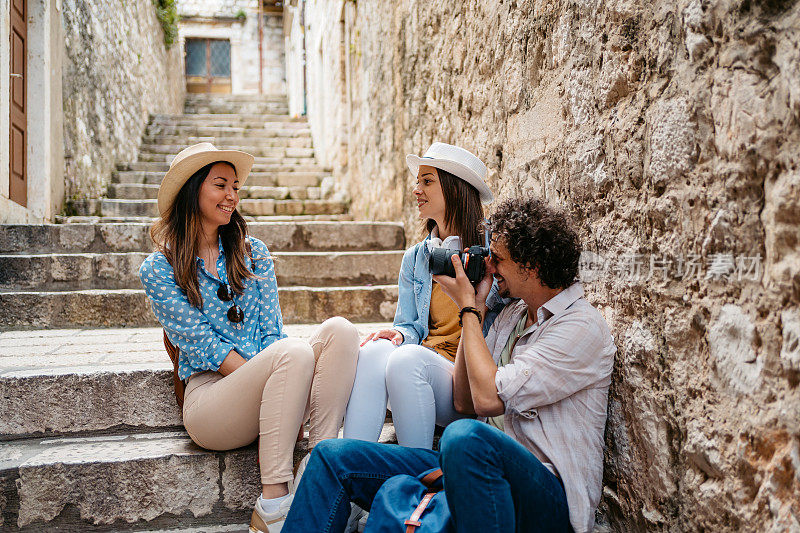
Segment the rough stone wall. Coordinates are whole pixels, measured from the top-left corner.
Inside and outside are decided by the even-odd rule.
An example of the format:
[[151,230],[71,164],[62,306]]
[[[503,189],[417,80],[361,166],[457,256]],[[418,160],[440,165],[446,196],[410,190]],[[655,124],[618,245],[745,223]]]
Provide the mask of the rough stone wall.
[[[355,216],[373,219],[403,219],[418,237],[405,153],[421,153],[434,140],[453,142],[474,151],[490,168],[490,185],[500,198],[531,192],[568,211],[580,227],[585,250],[598,255],[584,270],[588,296],[608,320],[619,346],[611,389],[603,497],[599,524],[616,531],[800,531],[800,92],[800,3],[793,0],[594,0],[402,1],[360,0],[345,7],[347,79],[332,78],[327,90],[338,94],[349,83],[346,146],[349,165],[333,168],[350,189]],[[334,71],[341,67],[339,53],[325,53],[326,37],[337,29],[341,14],[333,12],[306,26],[307,51],[322,41],[323,65]],[[333,97],[321,117],[309,109],[310,122],[320,132],[325,121],[337,120]],[[310,102],[323,85],[308,87]]]
[[351,2],[319,0],[310,0],[305,3],[305,23],[308,28],[305,53],[307,95],[305,101],[317,158],[321,164],[335,168],[339,175],[348,173],[348,140],[353,137],[350,127],[351,114],[349,104],[352,100],[347,78],[345,74],[351,53],[349,45],[349,31],[344,20],[355,15],[355,5]]
[[135,160],[143,131],[151,113],[179,113],[183,107],[184,89],[182,60],[177,45],[166,51],[162,32],[152,0],[111,0],[95,1],[63,0],[62,19],[64,31],[63,85],[64,136],[66,199],[99,197],[104,194],[116,164]]
[[252,11],[257,9],[258,0],[178,0],[177,5],[180,17],[193,17],[197,16],[208,17],[230,17],[235,15],[239,10],[246,11]]

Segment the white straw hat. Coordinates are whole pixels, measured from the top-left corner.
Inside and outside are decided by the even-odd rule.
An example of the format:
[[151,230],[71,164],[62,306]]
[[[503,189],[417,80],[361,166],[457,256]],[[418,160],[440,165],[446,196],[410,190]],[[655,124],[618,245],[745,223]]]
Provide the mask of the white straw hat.
[[254,156],[245,152],[234,150],[219,150],[210,143],[202,142],[186,148],[179,152],[170,164],[169,169],[162,180],[158,193],[158,205],[159,213],[163,216],[169,211],[179,191],[190,177],[200,169],[209,164],[222,161],[231,163],[235,169],[240,188],[248,177],[254,163]]
[[493,194],[485,182],[487,169],[483,162],[472,153],[462,148],[441,142],[435,142],[428,149],[422,157],[411,154],[406,156],[407,165],[413,177],[417,177],[419,166],[424,165],[435,167],[446,171],[465,181],[477,189],[481,202],[488,205],[493,199]]

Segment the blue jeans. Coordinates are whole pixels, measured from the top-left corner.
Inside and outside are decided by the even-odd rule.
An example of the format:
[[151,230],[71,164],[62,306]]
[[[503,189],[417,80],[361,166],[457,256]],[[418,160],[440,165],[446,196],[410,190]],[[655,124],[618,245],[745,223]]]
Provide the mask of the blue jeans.
[[457,532],[514,532],[518,531],[569,532],[570,528],[565,492],[558,478],[524,447],[497,429],[472,419],[454,421],[447,427],[440,441],[441,452],[347,439],[323,441],[315,447],[283,528],[283,533],[342,532],[346,524],[352,502],[368,510],[377,491],[385,480],[397,474],[417,475],[426,470],[440,466],[444,472],[444,487]]

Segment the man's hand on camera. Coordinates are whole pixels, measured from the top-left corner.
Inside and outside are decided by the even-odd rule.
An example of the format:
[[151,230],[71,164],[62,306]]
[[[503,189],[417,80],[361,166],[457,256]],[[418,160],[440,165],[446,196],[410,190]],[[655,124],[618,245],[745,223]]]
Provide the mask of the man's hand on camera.
[[367,342],[382,339],[390,340],[395,346],[402,344],[404,337],[399,331],[392,329],[383,329],[375,332],[371,333],[364,339],[360,345],[363,347]]
[[[445,293],[455,302],[460,309],[467,307],[476,307],[476,293],[475,289],[469,280],[465,272],[460,259],[456,253],[451,258],[456,275],[455,279],[445,275],[439,275],[433,276],[433,280],[437,282]],[[484,295],[482,304],[485,306],[485,297]]]
[[490,292],[494,280],[493,276],[489,271],[488,267],[490,259],[486,257],[484,260],[487,267],[484,276],[475,288],[476,292],[476,308],[480,311],[485,314],[487,308],[486,301]]

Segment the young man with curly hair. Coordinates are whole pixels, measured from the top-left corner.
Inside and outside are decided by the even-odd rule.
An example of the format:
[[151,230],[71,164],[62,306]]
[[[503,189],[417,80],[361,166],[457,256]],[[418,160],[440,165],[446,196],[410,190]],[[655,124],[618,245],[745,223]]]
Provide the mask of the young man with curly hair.
[[[316,447],[300,484],[283,532],[342,531],[347,521],[351,501],[368,510],[377,490],[387,478],[399,474],[415,475],[438,466],[443,469],[445,492],[456,531],[505,531],[591,532],[602,486],[603,444],[608,390],[616,347],[603,317],[584,297],[583,287],[577,279],[580,250],[579,238],[564,214],[533,198],[507,200],[498,206],[492,218],[491,258],[487,262],[487,276],[473,288],[457,258],[453,262],[457,277],[434,276],[436,280],[460,308],[463,328],[454,366],[454,406],[459,412],[478,415],[479,419],[462,419],[447,426],[437,451],[348,440],[325,440]],[[480,326],[492,279],[496,280],[501,295],[513,299],[498,315],[485,339]]]

